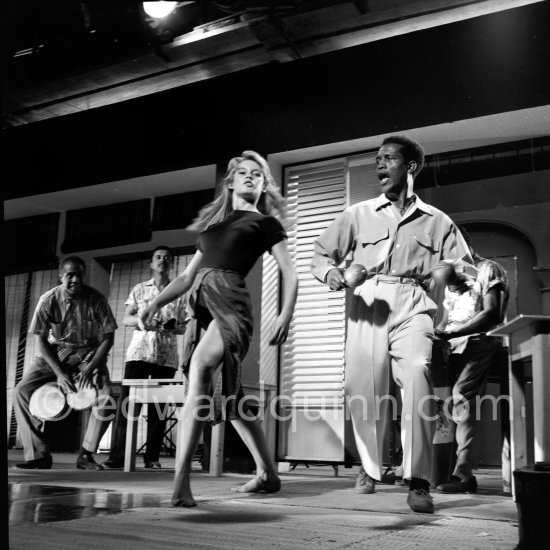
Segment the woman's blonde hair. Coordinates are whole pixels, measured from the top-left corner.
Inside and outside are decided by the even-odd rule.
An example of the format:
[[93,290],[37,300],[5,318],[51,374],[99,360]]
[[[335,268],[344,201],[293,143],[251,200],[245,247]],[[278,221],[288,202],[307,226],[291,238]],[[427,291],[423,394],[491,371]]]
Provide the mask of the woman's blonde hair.
[[205,230],[210,226],[224,220],[232,211],[232,191],[228,186],[233,180],[235,172],[243,161],[248,160],[254,161],[261,167],[265,180],[265,185],[257,206],[258,210],[263,214],[273,216],[280,219],[284,218],[284,200],[272,175],[267,161],[259,154],[250,150],[246,150],[240,156],[232,158],[228,164],[226,175],[218,186],[215,199],[200,210],[198,216],[187,229],[193,231],[200,232]]

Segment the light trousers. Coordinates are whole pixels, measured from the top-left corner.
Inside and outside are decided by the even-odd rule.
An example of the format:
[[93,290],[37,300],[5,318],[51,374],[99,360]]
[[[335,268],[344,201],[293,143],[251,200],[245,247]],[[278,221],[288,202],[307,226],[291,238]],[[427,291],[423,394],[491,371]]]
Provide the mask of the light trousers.
[[[50,454],[50,448],[42,430],[44,421],[36,418],[32,415],[29,408],[30,398],[34,391],[48,382],[56,381],[57,377],[44,359],[40,356],[36,356],[32,361],[29,369],[15,388],[13,404],[20,438],[23,445],[25,461],[32,460]],[[111,386],[107,366],[103,363],[98,370],[98,378],[101,378],[102,387],[98,389],[98,396],[97,403],[91,410],[85,435],[81,446],[91,452],[96,452],[100,441],[112,419],[116,410],[116,406],[111,398]]]
[[432,446],[435,424],[433,389],[430,373],[433,331],[433,315],[437,307],[418,284],[404,283],[393,277],[374,277],[356,289],[349,313],[346,350],[345,393],[352,422],[356,445],[364,469],[368,475],[377,480],[381,480],[384,437],[389,425],[391,396],[389,395],[390,369],[397,386],[402,389],[401,440],[402,438],[404,478],[420,478],[429,481],[431,473]]

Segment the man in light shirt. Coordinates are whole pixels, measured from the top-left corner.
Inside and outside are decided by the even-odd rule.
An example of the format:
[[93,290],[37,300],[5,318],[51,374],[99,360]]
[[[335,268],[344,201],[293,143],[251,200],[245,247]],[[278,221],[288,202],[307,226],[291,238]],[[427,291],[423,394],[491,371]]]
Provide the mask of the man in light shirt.
[[[132,290],[127,300],[124,321],[124,326],[135,328],[126,355],[124,379],[160,379],[173,378],[178,367],[177,334],[183,334],[185,327],[186,312],[185,308],[186,302],[184,297],[163,307],[151,330],[143,331],[139,328],[137,315],[149,305],[170,282],[170,273],[173,262],[173,252],[168,246],[158,246],[153,252],[150,266],[153,274],[153,278],[138,284]],[[122,468],[124,463],[127,422],[129,386],[122,386],[114,430],[114,442],[109,458],[102,464],[108,468]],[[166,425],[166,419],[160,417],[159,412],[154,404],[149,404],[147,412],[147,431],[146,450],[144,456],[144,464],[146,468],[161,468],[159,457]]]
[[451,277],[445,289],[444,312],[442,319],[435,331],[437,337],[449,342],[451,355],[449,360],[451,369],[456,378],[452,391],[453,399],[453,419],[456,423],[457,461],[452,475],[448,481],[438,486],[437,490],[443,493],[475,493],[477,489],[477,481],[472,472],[472,445],[478,430],[479,420],[479,406],[475,400],[485,392],[488,373],[493,358],[501,344],[498,338],[487,336],[486,332],[494,328],[503,321],[509,297],[509,289],[507,275],[502,266],[494,261],[483,258],[475,253],[471,245],[470,236],[464,228],[459,227],[471,251],[477,271],[476,279],[459,274]]
[[433,390],[429,369],[432,349],[433,321],[436,305],[427,294],[432,270],[443,260],[452,260],[458,265],[473,264],[468,248],[456,226],[447,215],[422,201],[413,191],[414,179],[422,168],[424,160],[423,149],[418,143],[405,136],[391,136],[384,140],[376,158],[376,166],[382,194],[377,198],[361,202],[346,208],[315,242],[312,272],[317,279],[328,284],[333,291],[346,288],[342,264],[351,251],[354,263],[363,265],[368,273],[367,280],[355,288],[348,314],[346,352],[345,391],[362,468],[356,483],[356,491],[366,494],[374,493],[376,480],[381,480],[384,437],[389,419],[389,373],[403,391],[403,409],[401,418],[404,478],[408,481],[410,490],[407,501],[412,510],[423,513],[433,513],[434,507],[429,490],[433,433],[433,404],[430,400]]
[[111,387],[107,361],[108,354],[112,346],[117,324],[106,299],[101,293],[84,283],[86,268],[84,260],[77,256],[69,256],[61,260],[59,267],[59,278],[61,284],[43,294],[38,302],[29,330],[36,340],[38,353],[14,391],[14,407],[20,436],[24,451],[25,462],[17,463],[16,467],[22,469],[51,469],[52,459],[50,445],[42,429],[44,422],[31,414],[30,400],[33,393],[47,383],[54,382],[67,394],[92,385],[97,389],[97,400],[88,418],[86,432],[75,464],[78,469],[95,471],[104,469],[93,458],[102,437],[111,422]]

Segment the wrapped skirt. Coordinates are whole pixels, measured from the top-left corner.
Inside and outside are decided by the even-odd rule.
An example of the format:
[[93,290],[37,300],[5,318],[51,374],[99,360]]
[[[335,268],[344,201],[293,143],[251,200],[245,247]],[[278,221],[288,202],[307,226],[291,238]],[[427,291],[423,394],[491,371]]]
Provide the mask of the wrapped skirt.
[[202,335],[212,320],[216,320],[224,343],[224,350],[221,371],[213,396],[214,409],[210,419],[214,423],[229,419],[239,418],[247,408],[241,401],[243,394],[241,379],[242,362],[249,348],[253,332],[253,321],[251,300],[243,276],[232,271],[210,268],[199,269],[188,298],[188,307],[191,319],[187,326],[184,344],[184,356],[183,363],[184,373],[188,373],[192,355]]

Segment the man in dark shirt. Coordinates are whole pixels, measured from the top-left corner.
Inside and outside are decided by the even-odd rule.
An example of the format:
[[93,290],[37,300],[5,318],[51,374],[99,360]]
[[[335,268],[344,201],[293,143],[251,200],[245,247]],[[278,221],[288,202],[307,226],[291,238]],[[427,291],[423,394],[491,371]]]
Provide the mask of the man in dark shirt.
[[30,411],[30,398],[35,391],[46,383],[55,381],[64,392],[75,392],[78,387],[97,386],[98,399],[89,416],[87,430],[76,463],[76,468],[88,470],[102,470],[92,456],[111,420],[110,379],[106,362],[117,325],[111,310],[104,296],[91,287],[84,285],[85,262],[77,256],[70,256],[61,261],[59,271],[60,285],[42,295],[36,308],[29,331],[35,335],[39,353],[33,360],[29,369],[14,390],[14,406],[20,437],[23,445],[25,462],[15,464],[18,469],[50,469],[52,464],[50,448],[42,430],[43,421],[33,416]]

